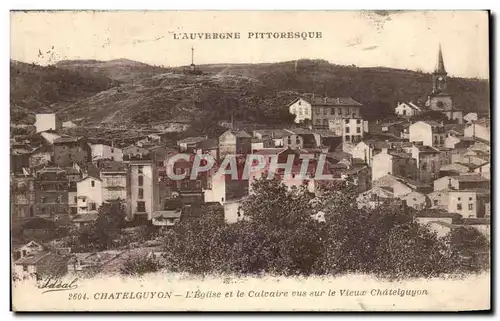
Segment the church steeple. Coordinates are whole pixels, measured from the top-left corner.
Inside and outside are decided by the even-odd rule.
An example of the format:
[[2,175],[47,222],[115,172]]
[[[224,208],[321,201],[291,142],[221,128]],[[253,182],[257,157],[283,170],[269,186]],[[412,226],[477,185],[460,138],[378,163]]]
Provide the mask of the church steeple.
[[446,75],[447,73],[445,69],[444,61],[442,53],[441,44],[439,45],[438,60],[438,61],[435,72],[437,74]]
[[438,58],[437,65],[435,70],[432,75],[433,79],[433,89],[432,93],[435,94],[441,94],[446,92],[447,82],[447,73],[445,68],[444,61],[442,53],[441,45],[439,45]]

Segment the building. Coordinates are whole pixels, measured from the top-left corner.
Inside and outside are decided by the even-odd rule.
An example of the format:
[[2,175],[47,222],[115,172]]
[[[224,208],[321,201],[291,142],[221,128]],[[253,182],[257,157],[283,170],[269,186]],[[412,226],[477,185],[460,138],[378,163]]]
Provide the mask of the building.
[[312,115],[312,123],[315,128],[328,128],[330,120],[341,119],[361,119],[361,112],[362,104],[350,97],[341,97],[333,98],[325,97],[323,98],[317,98],[311,99]]
[[11,192],[11,212],[12,224],[15,225],[21,224],[28,219],[34,217],[35,213],[35,181],[32,175],[13,174],[11,177],[11,184],[10,188]]
[[123,161],[123,152],[120,148],[116,148],[113,144],[109,145],[101,143],[96,143],[98,144],[92,144],[91,147],[92,161],[101,160],[105,159],[119,162]]
[[252,151],[251,142],[252,136],[246,132],[237,130],[230,129],[225,132],[219,137],[219,153],[221,158],[223,158],[227,155],[241,155],[250,154]]
[[472,123],[478,120],[478,116],[477,113],[469,112],[471,113],[467,113],[463,118],[466,123]]
[[37,133],[46,131],[50,130],[54,130],[56,131],[61,129],[62,128],[62,124],[59,118],[53,113],[49,113],[51,114],[36,114],[36,119],[35,123],[36,131]]
[[426,194],[429,199],[431,208],[444,210],[448,211],[449,195],[449,191],[451,190],[445,189],[444,190],[434,191],[430,193]]
[[291,102],[288,106],[288,107],[290,114],[296,115],[295,119],[295,123],[303,123],[307,120],[311,121],[312,117],[312,110],[311,103],[306,100],[302,98],[298,98]]
[[14,249],[13,254],[13,260],[17,260],[21,258],[32,256],[41,252],[45,251],[44,247],[38,243],[34,241],[31,241],[19,247]]
[[383,204],[390,200],[394,199],[394,190],[392,187],[382,186],[375,186],[359,195],[356,200],[359,208],[375,208],[382,204]]
[[53,146],[52,146],[48,144],[43,144],[31,151],[29,158],[29,167],[33,168],[41,166],[48,165],[52,162],[53,158]]
[[446,176],[438,179],[434,181],[434,191],[447,190],[461,190],[478,188],[489,189],[490,187],[490,181],[479,174],[473,173],[475,174],[471,174],[456,176]]
[[69,216],[68,193],[68,182],[66,170],[59,167],[45,167],[36,173],[35,184],[35,216],[63,223],[67,223]]
[[422,142],[423,145],[428,146],[437,147],[441,147],[445,145],[445,141],[446,135],[443,124],[438,123],[434,121],[417,121],[409,126],[409,138],[410,142]]
[[128,218],[133,219],[137,218],[148,221],[152,219],[152,216],[155,210],[159,209],[158,180],[157,169],[150,154],[146,154],[141,157],[130,155],[130,157],[124,156],[125,159],[129,161],[128,173],[127,174],[128,180],[126,186],[128,187],[127,192],[127,208],[129,209]]
[[420,210],[424,209],[430,206],[430,201],[428,197],[423,193],[422,193],[414,191],[399,197],[400,200],[404,201],[406,205],[415,209]]
[[275,148],[274,143],[272,139],[270,137],[266,136],[266,137],[261,139],[259,138],[252,138],[251,143],[252,152],[259,151],[257,150],[268,148]]
[[163,210],[155,211],[153,215],[152,224],[158,226],[166,226],[168,227],[173,226],[179,222],[181,218],[182,210],[180,209],[173,209],[171,210]]
[[442,152],[439,150],[432,147],[413,143],[411,150],[411,155],[416,161],[418,169],[417,179],[423,182],[428,183],[432,182],[439,177],[439,171],[442,166],[447,165],[451,163],[451,156],[447,158],[447,154]]
[[464,136],[467,137],[478,138],[485,141],[490,142],[491,137],[491,133],[490,124],[489,120],[483,118],[465,127],[464,132]]
[[448,93],[447,88],[447,73],[445,67],[442,52],[440,45],[438,55],[438,62],[435,70],[432,75],[433,88],[431,93],[428,98],[426,105],[430,110],[442,112],[449,120],[453,120],[460,124],[463,123],[463,112],[455,107],[453,104],[452,96]]
[[485,178],[489,180],[490,180],[490,162],[486,162],[485,164],[479,165],[472,170],[476,173],[478,173],[481,175]]
[[85,138],[81,137],[62,137],[54,140],[54,164],[61,166],[72,166],[73,163],[86,163],[92,161],[92,151],[90,146]]
[[[210,170],[198,173],[197,177],[191,180],[191,172],[195,159],[195,155],[193,155],[189,161],[184,159],[176,161],[172,169],[175,175],[180,175],[185,174],[184,178],[179,180],[175,180],[171,182],[173,193],[178,196],[183,204],[191,204],[213,202],[224,204],[226,198],[226,174],[218,174],[218,166],[214,165]],[[227,179],[232,179],[229,176]]]
[[455,136],[449,135],[445,138],[445,142],[444,146],[447,148],[456,149],[460,149],[467,148],[475,143],[475,139],[473,137],[459,136]]
[[107,202],[120,199],[121,200],[126,201],[127,197],[127,175],[128,173],[126,165],[120,162],[112,161],[108,161],[101,164],[100,169],[100,178],[102,182],[102,201]]
[[260,139],[264,139],[268,137],[273,141],[274,145],[273,147],[279,148],[284,146],[284,137],[288,137],[290,133],[284,130],[280,129],[271,129],[267,130],[254,130],[252,135],[256,138]]
[[77,214],[85,214],[96,213],[99,209],[103,202],[102,197],[102,182],[100,178],[91,176],[87,176],[77,182],[77,197],[78,201],[77,206],[78,209]]
[[376,180],[386,175],[392,175],[405,177],[415,179],[417,175],[417,169],[416,160],[410,156],[411,154],[393,151],[386,148],[382,148],[381,152],[373,156],[372,165],[372,180]]
[[71,167],[66,169],[68,184],[68,202],[69,210],[71,215],[76,215],[78,212],[78,198],[77,183],[82,177],[80,170],[75,168]]
[[287,136],[283,137],[284,148],[289,148],[293,150],[301,149],[306,148],[317,148],[321,146],[321,136],[314,132],[306,129],[298,128],[293,129],[285,129],[285,131],[289,133]]
[[412,102],[398,102],[397,106],[395,109],[395,114],[401,117],[407,117],[409,118],[422,114],[423,109],[417,105]]
[[188,137],[184,139],[177,141],[177,144],[181,152],[191,152],[198,147],[198,144],[206,140],[207,138],[206,136],[203,136],[199,137]]
[[471,170],[470,166],[465,165],[467,164],[456,163],[452,163],[443,166],[439,168],[439,177],[452,176],[456,176],[465,174],[470,172]]
[[363,139],[364,132],[363,127],[363,120],[360,118],[337,118],[329,120],[329,124],[328,129],[335,133],[336,136],[342,137],[343,143],[355,144],[359,142]]
[[452,190],[449,191],[449,195],[448,212],[453,213],[457,213],[461,214],[465,218],[485,218],[485,206],[490,200],[490,190],[482,188],[472,188],[474,189]]

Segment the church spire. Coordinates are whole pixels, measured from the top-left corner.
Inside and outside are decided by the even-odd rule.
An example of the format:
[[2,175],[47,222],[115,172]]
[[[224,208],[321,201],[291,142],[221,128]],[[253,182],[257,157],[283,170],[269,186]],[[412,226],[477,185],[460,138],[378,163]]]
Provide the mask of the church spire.
[[447,73],[445,69],[444,61],[442,53],[441,44],[439,44],[438,61],[435,72],[437,74],[445,74]]

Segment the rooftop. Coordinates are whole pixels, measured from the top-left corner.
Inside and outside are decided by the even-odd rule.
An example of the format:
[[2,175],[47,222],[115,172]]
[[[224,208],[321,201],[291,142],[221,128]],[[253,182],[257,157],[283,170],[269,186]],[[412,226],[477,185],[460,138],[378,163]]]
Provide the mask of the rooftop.
[[207,137],[205,136],[201,137],[188,137],[184,139],[177,141],[177,144],[188,144],[199,143],[207,139]]
[[309,100],[312,106],[355,106],[359,107],[363,106],[361,103],[355,100],[351,97],[317,97]]

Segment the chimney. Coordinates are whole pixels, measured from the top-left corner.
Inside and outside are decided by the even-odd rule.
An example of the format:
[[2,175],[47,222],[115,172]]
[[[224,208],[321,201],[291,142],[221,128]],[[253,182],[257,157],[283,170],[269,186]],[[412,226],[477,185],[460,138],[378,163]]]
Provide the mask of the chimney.
[[328,102],[327,101],[327,97],[324,97],[324,103]]
[[448,181],[448,189],[453,189],[451,182],[451,178],[449,178]]
[[381,149],[381,153],[388,154],[388,148],[385,147]]

